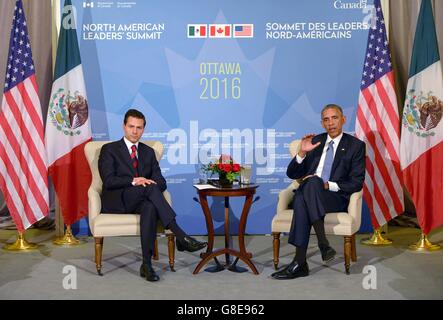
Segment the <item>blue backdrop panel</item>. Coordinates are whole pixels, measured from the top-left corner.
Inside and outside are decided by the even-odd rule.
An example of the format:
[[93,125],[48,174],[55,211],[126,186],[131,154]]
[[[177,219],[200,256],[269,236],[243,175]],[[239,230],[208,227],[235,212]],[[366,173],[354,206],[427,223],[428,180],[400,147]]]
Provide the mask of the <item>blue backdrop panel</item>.
[[[246,232],[253,234],[270,233],[271,220],[274,215],[279,191],[291,183],[284,173],[289,162],[288,143],[308,133],[324,131],[320,125],[320,111],[325,104],[336,103],[342,106],[347,117],[345,131],[353,133],[359,88],[372,6],[370,1],[297,0],[215,1],[182,1],[178,0],[158,1],[134,0],[129,2],[105,1],[78,1],[73,1],[77,14],[77,26],[88,96],[94,138],[100,140],[121,139],[123,115],[130,106],[140,110],[147,116],[147,126],[144,138],[161,140],[166,148],[160,164],[173,198],[173,206],[178,215],[178,221],[190,234],[206,234],[206,228],[201,208],[193,199],[196,193],[192,185],[198,181],[198,166],[221,153],[231,154],[236,162],[253,164],[253,180],[260,184],[257,192],[261,199],[252,206]],[[216,229],[223,230],[223,199],[211,199]],[[238,225],[243,199],[234,199],[231,203],[231,219],[234,229]],[[236,26],[244,28],[244,33],[235,34]]]

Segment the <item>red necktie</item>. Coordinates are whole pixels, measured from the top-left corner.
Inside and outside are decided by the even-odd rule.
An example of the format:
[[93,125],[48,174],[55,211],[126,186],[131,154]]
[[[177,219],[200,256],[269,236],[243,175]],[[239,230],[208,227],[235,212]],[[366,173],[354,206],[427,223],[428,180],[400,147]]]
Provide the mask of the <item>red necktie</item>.
[[132,145],[131,148],[132,152],[130,156],[131,156],[131,158],[132,164],[135,170],[135,176],[138,177],[138,164],[137,153],[137,149],[136,145]]

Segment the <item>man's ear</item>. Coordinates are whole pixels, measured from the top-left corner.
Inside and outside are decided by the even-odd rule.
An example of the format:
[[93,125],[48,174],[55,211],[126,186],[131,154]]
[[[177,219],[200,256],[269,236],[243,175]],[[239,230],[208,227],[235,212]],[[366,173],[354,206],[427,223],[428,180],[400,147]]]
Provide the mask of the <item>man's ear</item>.
[[324,124],[323,120],[321,120],[320,123],[322,128],[326,129],[325,125]]

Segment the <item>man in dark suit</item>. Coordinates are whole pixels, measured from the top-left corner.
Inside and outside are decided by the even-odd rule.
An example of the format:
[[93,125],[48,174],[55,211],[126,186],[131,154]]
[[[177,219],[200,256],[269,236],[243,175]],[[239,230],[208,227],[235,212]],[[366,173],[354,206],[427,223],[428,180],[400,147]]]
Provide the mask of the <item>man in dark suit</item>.
[[123,124],[124,136],[121,140],[104,145],[101,150],[98,162],[98,167],[103,184],[102,201],[102,212],[125,213],[140,213],[140,228],[143,262],[140,269],[140,275],[150,281],[156,281],[160,279],[152,267],[151,258],[153,253],[157,227],[157,220],[160,219],[164,227],[175,233],[178,250],[191,252],[199,250],[205,247],[208,243],[199,241],[187,235],[177,224],[175,218],[176,214],[165,199],[162,193],[167,187],[153,149],[139,141],[143,134],[146,123],[144,115],[136,110],[130,108],[125,115]]
[[294,213],[288,242],[296,247],[296,253],[292,262],[281,270],[272,274],[274,279],[291,279],[309,275],[309,269],[306,260],[306,255],[311,227],[313,226],[317,236],[322,258],[325,262],[332,260],[337,252],[330,246],[325,234],[324,225],[324,217],[328,212],[347,211],[350,195],[362,189],[365,175],[365,144],[360,140],[343,132],[342,128],[346,121],[341,107],[333,104],[323,107],[321,124],[327,132],[319,135],[310,134],[303,137],[299,152],[292,160],[287,169],[287,176],[292,179],[302,179],[300,186],[295,192],[293,209]]

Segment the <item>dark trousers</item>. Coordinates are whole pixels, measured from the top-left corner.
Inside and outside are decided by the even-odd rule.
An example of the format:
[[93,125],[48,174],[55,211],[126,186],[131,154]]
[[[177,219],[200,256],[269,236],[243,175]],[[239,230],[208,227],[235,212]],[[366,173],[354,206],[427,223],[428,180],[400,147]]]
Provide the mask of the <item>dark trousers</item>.
[[140,232],[142,252],[144,262],[148,262],[153,253],[157,230],[157,222],[159,218],[165,227],[169,225],[171,221],[175,218],[176,214],[166,200],[157,185],[152,184],[145,187],[141,186],[134,186],[125,189],[122,196],[126,211],[140,214]]
[[324,183],[321,178],[314,176],[305,180],[295,192],[293,209],[294,211],[288,242],[293,245],[298,247],[307,248],[309,241],[310,232],[312,224],[318,220],[323,219],[327,212],[333,212],[347,211],[349,200],[341,194],[324,189]]

